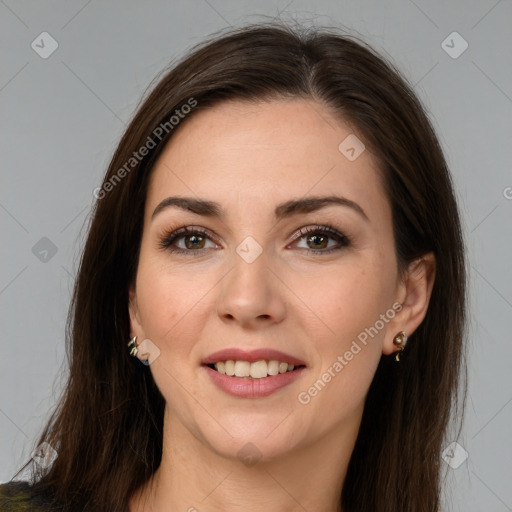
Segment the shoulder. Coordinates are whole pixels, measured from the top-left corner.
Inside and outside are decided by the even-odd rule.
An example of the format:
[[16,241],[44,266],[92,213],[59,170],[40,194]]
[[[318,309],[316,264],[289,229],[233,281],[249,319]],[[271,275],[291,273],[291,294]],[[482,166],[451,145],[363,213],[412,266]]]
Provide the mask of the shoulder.
[[0,512],[36,512],[39,510],[43,510],[43,501],[40,496],[34,493],[29,483],[24,481],[12,481],[4,484],[0,484]]

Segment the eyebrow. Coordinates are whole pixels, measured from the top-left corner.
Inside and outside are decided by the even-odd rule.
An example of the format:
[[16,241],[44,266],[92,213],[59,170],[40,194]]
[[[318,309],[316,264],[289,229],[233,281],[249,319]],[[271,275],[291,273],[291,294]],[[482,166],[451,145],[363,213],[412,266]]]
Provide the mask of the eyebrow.
[[[344,197],[331,195],[332,196],[314,196],[288,201],[277,206],[273,213],[278,221],[296,214],[313,212],[331,205],[338,205],[350,208],[357,213],[369,223],[369,218],[361,207],[355,202]],[[187,197],[172,196],[166,198],[160,202],[153,212],[152,219],[164,210],[170,207],[176,207],[200,215],[210,217],[224,218],[226,213],[219,203],[211,201]]]

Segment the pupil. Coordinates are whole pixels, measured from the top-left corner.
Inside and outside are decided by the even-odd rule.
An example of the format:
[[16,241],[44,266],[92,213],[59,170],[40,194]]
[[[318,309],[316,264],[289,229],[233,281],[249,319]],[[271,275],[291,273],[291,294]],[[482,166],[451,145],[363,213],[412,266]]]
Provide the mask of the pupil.
[[[203,237],[202,237],[195,235],[190,235],[184,240],[186,240],[186,244],[187,248],[193,248],[191,249],[197,248],[196,242],[201,241]],[[196,245],[196,247],[193,246]]]
[[[326,237],[322,235],[312,235],[309,239],[310,241],[314,240],[318,241],[319,239],[323,239],[325,243],[325,241]],[[319,244],[315,242],[312,243],[318,248],[321,243]],[[323,247],[326,245],[324,244],[320,245]]]

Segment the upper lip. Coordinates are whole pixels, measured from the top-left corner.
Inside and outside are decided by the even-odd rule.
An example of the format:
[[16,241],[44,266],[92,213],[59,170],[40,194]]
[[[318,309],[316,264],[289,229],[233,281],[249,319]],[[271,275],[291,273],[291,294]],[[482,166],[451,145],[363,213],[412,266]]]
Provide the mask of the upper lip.
[[215,352],[203,359],[202,364],[206,365],[229,360],[254,362],[262,360],[276,360],[282,362],[286,362],[295,366],[306,366],[305,362],[289,354],[276,350],[268,348],[263,348],[251,350],[245,350],[238,348],[227,348],[222,350]]

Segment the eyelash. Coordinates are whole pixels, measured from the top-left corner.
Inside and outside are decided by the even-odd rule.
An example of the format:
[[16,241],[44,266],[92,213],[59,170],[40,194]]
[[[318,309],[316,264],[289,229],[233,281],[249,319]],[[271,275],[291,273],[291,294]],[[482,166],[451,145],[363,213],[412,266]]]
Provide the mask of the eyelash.
[[[296,231],[293,235],[293,239],[292,243],[298,241],[307,236],[313,234],[327,235],[338,242],[338,246],[328,249],[305,249],[308,253],[319,254],[329,254],[333,252],[338,251],[345,247],[349,246],[351,242],[349,238],[330,225],[326,224],[324,225],[317,225],[304,227]],[[159,243],[159,247],[164,250],[179,254],[197,254],[207,249],[183,249],[171,246],[176,241],[189,235],[198,235],[205,236],[216,243],[208,231],[201,228],[197,228],[183,227],[166,234],[162,237]]]

